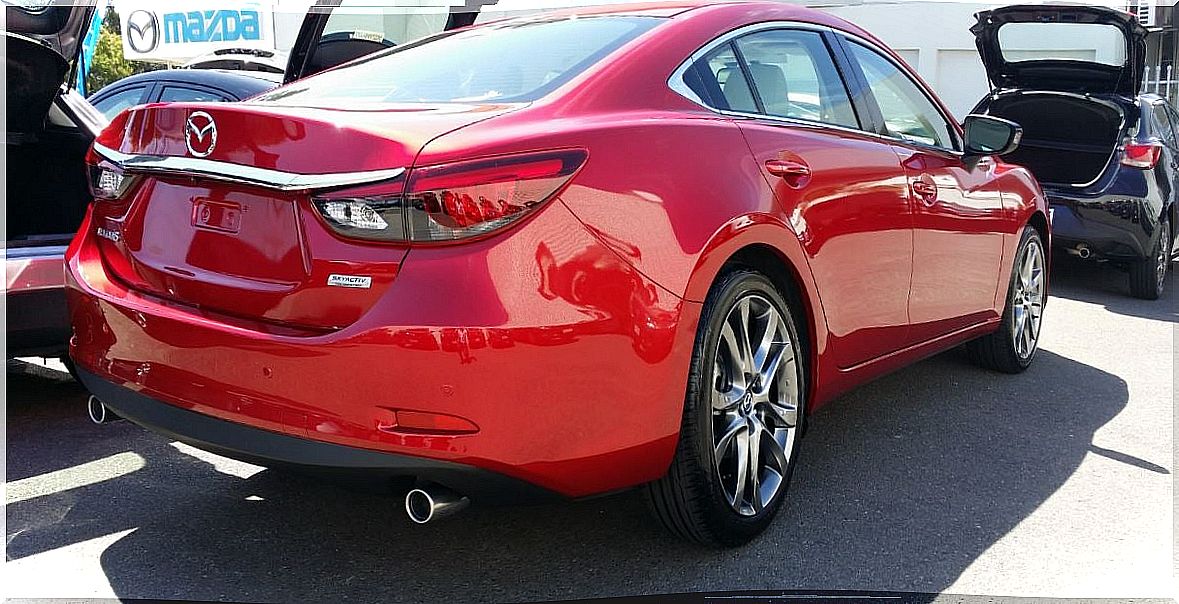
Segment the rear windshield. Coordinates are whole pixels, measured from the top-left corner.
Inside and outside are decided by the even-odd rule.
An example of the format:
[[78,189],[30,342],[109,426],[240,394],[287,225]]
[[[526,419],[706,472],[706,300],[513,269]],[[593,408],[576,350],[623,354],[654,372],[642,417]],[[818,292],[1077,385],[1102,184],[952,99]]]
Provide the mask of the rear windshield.
[[999,44],[1005,61],[1012,63],[1037,60],[1068,60],[1102,64],[1119,67],[1125,65],[1127,44],[1123,31],[1114,25],[1093,23],[1052,23],[1011,23],[1002,25],[998,31]]
[[353,65],[311,77],[257,98],[261,102],[290,105],[318,105],[341,102],[353,103],[524,102],[536,100],[574,77],[611,52],[662,22],[660,18],[602,16],[540,21],[514,22],[484,26],[410,44]]

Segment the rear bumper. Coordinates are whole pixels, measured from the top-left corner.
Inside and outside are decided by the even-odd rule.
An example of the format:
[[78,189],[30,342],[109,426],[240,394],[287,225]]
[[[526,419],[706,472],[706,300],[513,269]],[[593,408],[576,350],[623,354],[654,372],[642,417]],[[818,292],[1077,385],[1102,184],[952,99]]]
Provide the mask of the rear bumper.
[[328,474],[404,477],[440,484],[485,503],[516,503],[561,499],[558,495],[522,481],[468,465],[326,443],[268,431],[186,410],[110,382],[86,370],[78,369],[78,376],[87,389],[118,415],[148,429],[189,445],[230,458],[267,467],[286,467]]
[[[336,332],[314,335],[291,334],[240,318],[222,316],[131,290],[109,272],[92,229],[85,226],[67,256],[67,296],[74,333],[70,353],[77,367],[96,379],[193,414],[299,440],[477,468],[572,498],[614,491],[652,480],[665,473],[676,446],[688,367],[700,307],[664,293],[601,245],[559,204],[553,204],[524,226],[501,237],[464,245],[460,254],[452,247],[414,249],[387,291],[357,322]],[[469,421],[477,430],[460,434],[403,430],[397,425],[402,411],[451,416]],[[207,437],[188,434],[188,422],[171,426],[172,435],[207,442]],[[273,456],[241,447],[237,455]]]
[[1132,261],[1147,257],[1154,245],[1157,234],[1157,220],[1159,204],[1147,199],[1119,196],[1105,196],[1090,200],[1056,197],[1049,193],[1049,204],[1052,211],[1053,246],[1063,249],[1073,249],[1081,245],[1089,247],[1094,258],[1115,261]]
[[64,247],[14,248],[6,250],[7,356],[58,356],[66,353],[70,331],[64,291]]

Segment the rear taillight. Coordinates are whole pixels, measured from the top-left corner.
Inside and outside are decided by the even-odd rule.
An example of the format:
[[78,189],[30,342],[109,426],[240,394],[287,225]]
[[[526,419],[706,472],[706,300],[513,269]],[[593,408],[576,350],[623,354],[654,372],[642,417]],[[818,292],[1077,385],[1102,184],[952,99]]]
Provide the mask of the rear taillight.
[[1140,169],[1151,169],[1156,166],[1161,157],[1162,151],[1162,145],[1159,143],[1151,142],[1149,143],[1129,143],[1124,146],[1123,156],[1121,160],[1122,165]]
[[115,164],[106,160],[99,156],[91,149],[86,157],[88,176],[87,180],[92,196],[97,200],[114,200],[121,199],[130,189],[136,180],[135,176],[126,174]]
[[398,180],[360,189],[353,189],[315,196],[314,205],[330,226],[339,233],[348,237],[378,241],[443,242],[465,239],[491,233],[519,220],[549,200],[564,187],[587,159],[585,150],[562,150],[458,162],[414,169],[405,181]]

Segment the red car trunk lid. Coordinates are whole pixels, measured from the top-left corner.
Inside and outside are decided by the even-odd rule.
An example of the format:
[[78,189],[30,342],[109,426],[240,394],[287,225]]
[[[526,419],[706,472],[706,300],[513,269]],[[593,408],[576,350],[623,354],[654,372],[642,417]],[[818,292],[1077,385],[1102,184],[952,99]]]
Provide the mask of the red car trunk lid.
[[310,194],[326,185],[381,180],[395,192],[422,145],[438,135],[509,110],[510,106],[419,106],[412,110],[350,111],[290,108],[275,109],[259,105],[184,105],[151,105],[130,112],[99,137],[95,154],[119,165],[138,180],[124,200],[95,202],[94,215],[104,261],[116,277],[140,292],[234,317],[313,330],[339,329],[357,320],[392,283],[407,250],[403,246],[347,241],[329,231],[311,205]]

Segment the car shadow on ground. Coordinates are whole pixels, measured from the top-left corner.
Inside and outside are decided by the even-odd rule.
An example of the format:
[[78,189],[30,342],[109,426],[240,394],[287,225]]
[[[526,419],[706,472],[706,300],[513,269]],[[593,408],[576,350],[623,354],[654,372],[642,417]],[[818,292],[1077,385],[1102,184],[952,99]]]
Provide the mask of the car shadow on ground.
[[1110,265],[1077,259],[1058,252],[1053,258],[1050,291],[1051,295],[1078,301],[1101,305],[1111,312],[1128,316],[1179,323],[1179,304],[1176,297],[1176,291],[1179,286],[1179,264],[1172,264],[1172,273],[1167,276],[1166,290],[1158,300],[1142,300],[1130,296],[1127,271]]
[[[1022,376],[997,375],[968,365],[960,351],[948,352],[859,389],[814,414],[788,502],[769,532],[745,548],[717,552],[666,538],[648,515],[637,492],[561,505],[509,508],[474,507],[454,518],[424,526],[409,523],[400,498],[342,489],[333,484],[265,470],[244,478],[227,474],[127,422],[92,427],[83,416],[81,389],[51,401],[36,376],[9,380],[9,481],[128,452],[143,457],[143,468],[95,484],[31,497],[7,506],[9,561],[134,528],[103,551],[100,562],[110,585],[120,597],[271,601],[356,599],[391,601],[517,601],[742,589],[862,589],[937,592],[949,586],[973,560],[1033,511],[1064,483],[1090,451],[1118,460],[1118,451],[1093,451],[1092,434],[1128,404],[1127,384],[1120,378],[1045,350]],[[1123,454],[1120,460],[1155,472],[1164,468]]]

